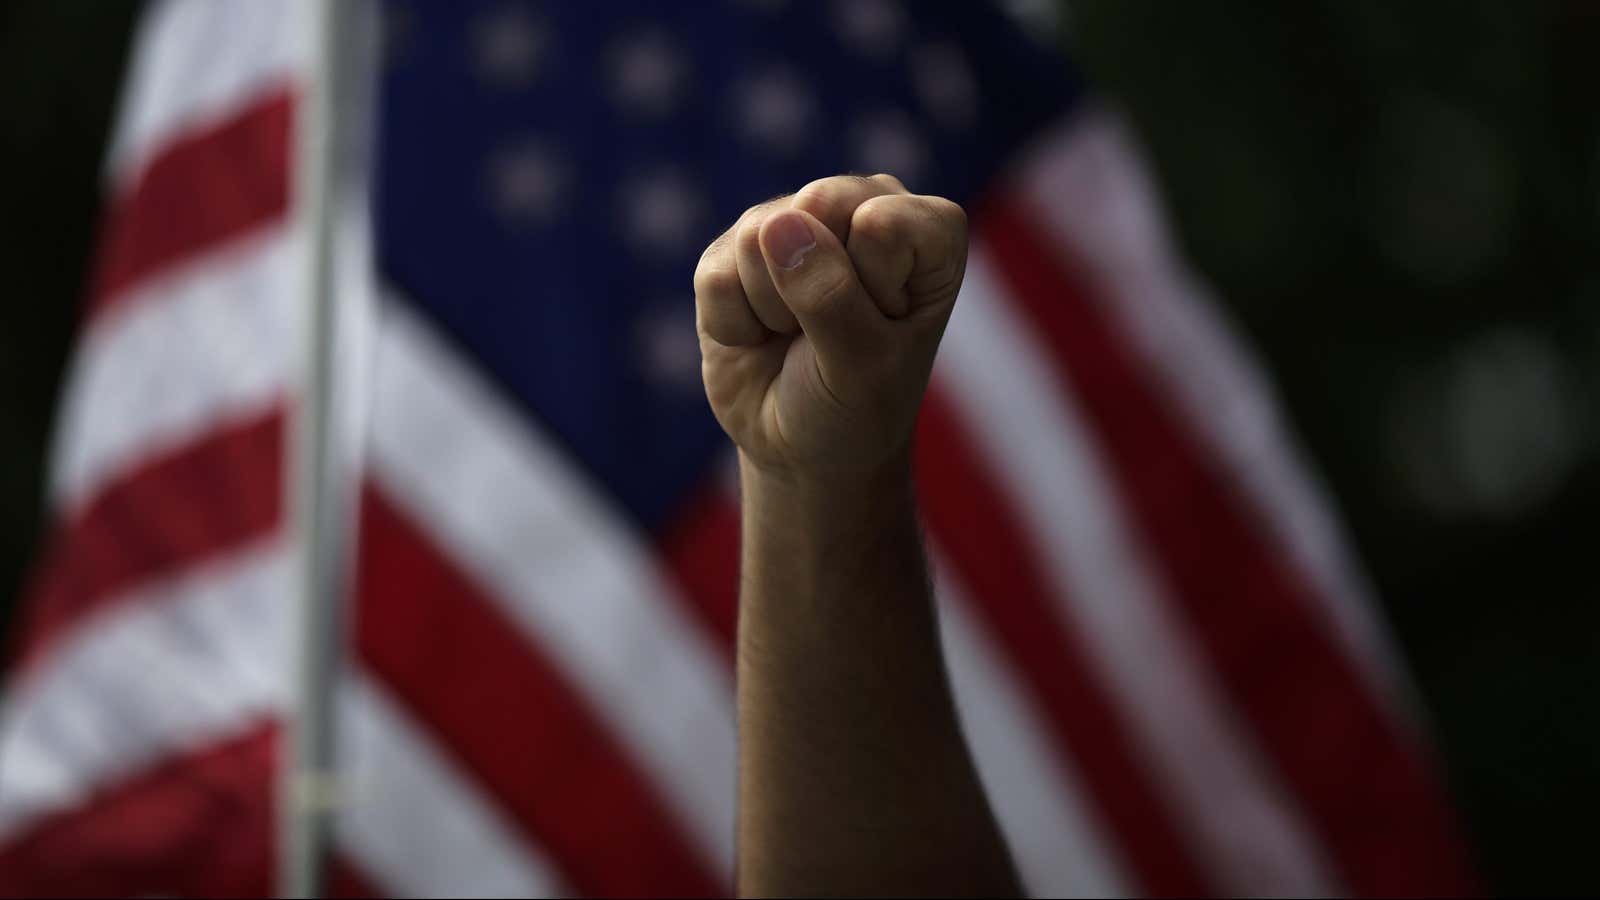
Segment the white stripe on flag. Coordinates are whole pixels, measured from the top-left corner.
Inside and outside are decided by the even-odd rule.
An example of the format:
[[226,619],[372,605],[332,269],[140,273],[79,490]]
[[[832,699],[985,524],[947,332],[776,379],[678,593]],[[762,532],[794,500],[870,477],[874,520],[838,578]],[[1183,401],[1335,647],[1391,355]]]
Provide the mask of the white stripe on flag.
[[1318,588],[1314,592],[1334,632],[1374,688],[1409,719],[1417,707],[1386,628],[1375,614],[1370,590],[1333,517],[1326,494],[1311,477],[1281,419],[1272,390],[1246,346],[1236,338],[1215,303],[1173,247],[1153,187],[1135,143],[1118,117],[1103,110],[1087,110],[1040,148],[1024,168],[1022,198],[1038,222],[1052,231],[1051,242],[1071,249],[1069,255],[1090,273],[1090,300],[1099,304],[1155,374],[1189,427],[1230,470],[1291,557]]
[[1083,633],[1092,664],[1132,726],[1145,760],[1166,790],[1203,862],[1223,889],[1314,894],[1332,891],[1329,871],[1300,816],[1242,733],[1192,642],[1170,616],[1160,585],[1109,489],[1109,473],[1069,391],[1043,364],[1045,350],[1015,317],[980,244],[973,247],[962,294],[945,337],[936,372],[1032,534],[1040,539],[1065,620]]
[[1015,675],[999,651],[977,625],[952,569],[941,563],[937,548],[930,545],[929,554],[938,587],[941,632],[952,688],[966,736],[993,809],[1029,895],[1044,897],[1111,897],[1131,894],[1113,841],[1103,834],[1076,778],[1061,763]]
[[284,668],[280,607],[287,575],[280,541],[267,539],[224,560],[192,568],[177,580],[148,586],[117,605],[117,614],[97,617],[71,633],[37,669],[26,670],[9,686],[0,726],[0,842],[39,817],[86,803],[94,789],[133,775],[173,755],[183,755],[230,737],[271,715],[279,707]]
[[423,897],[554,897],[572,893],[558,878],[555,867],[535,851],[503,817],[495,804],[486,802],[434,745],[427,733],[410,723],[400,707],[386,695],[378,680],[357,674],[343,684],[339,709],[339,760],[349,789],[348,802],[335,823],[338,844],[392,895]]
[[255,97],[288,84],[306,55],[302,31],[295,26],[293,2],[282,0],[163,0],[144,12],[129,55],[130,63],[117,124],[106,158],[105,175],[108,184],[120,189],[168,142],[180,134],[202,128],[248,105]]
[[299,339],[292,307],[298,246],[282,228],[272,228],[144,283],[135,295],[85,332],[70,367],[53,452],[52,499],[58,511],[69,513],[89,500],[107,480],[160,451],[181,447],[203,436],[223,422],[263,411],[281,400],[292,349]]
[[[13,681],[0,711],[0,843],[18,835],[45,815],[88,806],[92,795],[173,758],[199,752],[279,716],[287,671],[283,631],[288,574],[282,540],[272,538],[165,583],[148,586],[71,635],[51,656]],[[381,879],[382,887],[406,896],[442,896],[471,889],[474,896],[558,896],[564,890],[554,871],[447,762],[370,679],[358,674],[341,689],[341,748],[349,767],[352,806],[337,822],[339,840],[362,870]]]
[[428,326],[396,300],[379,311],[371,452],[372,476],[434,543],[475,579],[563,670],[619,737],[619,742],[666,797],[717,871],[731,871],[734,822],[735,755],[731,681],[727,668],[684,609],[652,555],[586,483],[587,477],[540,437],[428,331]]
[[[84,332],[70,364],[52,455],[51,503],[58,514],[68,515],[93,499],[105,483],[156,454],[190,445],[220,425],[260,414],[280,402],[296,379],[296,353],[303,336],[297,281],[304,247],[285,226],[273,226],[208,252],[148,280]],[[342,447],[354,458],[360,455],[367,412],[372,304],[370,232],[365,203],[355,194],[342,203],[338,226],[341,353],[339,385],[345,394]]]

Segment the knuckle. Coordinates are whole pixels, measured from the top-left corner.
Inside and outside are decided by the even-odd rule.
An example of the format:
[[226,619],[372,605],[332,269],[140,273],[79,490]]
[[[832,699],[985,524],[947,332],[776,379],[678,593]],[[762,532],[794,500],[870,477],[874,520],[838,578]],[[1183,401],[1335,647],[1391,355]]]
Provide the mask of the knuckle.
[[966,212],[962,206],[944,197],[938,196],[930,196],[928,200],[936,218],[946,226],[962,236],[966,234],[968,226],[968,218]]
[[783,198],[749,208],[735,226],[732,243],[736,256],[748,259],[758,259],[762,256],[759,237],[762,225],[772,214],[780,209]]
[[695,294],[702,302],[724,300],[743,291],[737,269],[729,260],[725,259],[726,254],[719,254],[703,256],[693,276],[693,283]]
[[968,223],[966,213],[960,205],[943,197],[930,195],[918,198],[924,221],[921,226],[927,229],[931,243],[939,248],[943,257],[953,262],[964,255],[966,250]]
[[807,184],[791,197],[790,206],[808,213],[828,225],[843,237],[855,211],[864,203],[881,196],[890,195],[907,195],[903,186],[893,175],[881,174],[870,176],[847,174],[817,179]]
[[876,184],[893,192],[902,194],[907,193],[907,189],[902,181],[895,175],[888,173],[880,173],[871,176],[868,180]]
[[841,203],[842,187],[841,180],[847,176],[833,176],[826,178],[818,179],[808,183],[793,195],[791,203],[792,208],[802,210],[823,221],[828,221],[831,215]]
[[907,209],[900,195],[884,195],[869,199],[856,209],[852,217],[851,228],[852,235],[859,235],[864,239],[879,243],[884,243],[894,240],[903,230],[907,223]]
[[753,221],[759,221],[772,206],[772,201],[754,205],[746,209],[735,222],[733,230],[737,232],[747,227]]
[[753,215],[759,207],[750,207],[743,212],[730,228],[728,234],[730,245],[737,247]]
[[734,241],[735,250],[737,254],[760,256],[759,236],[761,226],[770,210],[756,208],[749,213],[740,221]]
[[723,304],[710,305],[702,304],[696,307],[696,330],[702,341],[701,349],[704,354],[707,340],[725,347],[749,346],[759,344],[766,336],[765,329],[746,307]]
[[744,330],[737,321],[701,310],[698,315],[696,324],[698,332],[715,344],[727,347],[739,346],[746,342]]
[[881,189],[880,184],[870,177],[846,174],[826,177],[808,183],[793,195],[791,207],[804,210],[823,221],[838,219],[848,219],[849,214],[867,192]]
[[782,198],[778,198],[748,207],[743,211],[730,228],[728,233],[730,240],[735,240],[753,225],[759,226],[760,222],[777,206]]

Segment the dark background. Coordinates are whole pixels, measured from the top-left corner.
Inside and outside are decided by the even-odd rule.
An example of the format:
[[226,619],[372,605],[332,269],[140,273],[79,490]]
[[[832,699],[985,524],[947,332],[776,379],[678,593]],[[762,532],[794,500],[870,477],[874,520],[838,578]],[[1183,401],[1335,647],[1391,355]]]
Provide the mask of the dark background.
[[[1106,94],[1124,107],[1146,143],[1185,248],[1262,353],[1293,423],[1337,498],[1429,707],[1442,754],[1491,886],[1499,893],[1592,893],[1600,790],[1600,596],[1594,575],[1600,538],[1600,228],[1600,3],[1569,2],[1167,2],[1163,0],[1079,0],[1064,7],[1066,38]],[[59,382],[94,240],[99,165],[137,4],[88,0],[9,0],[0,6],[0,431],[0,638],[40,539],[42,470]]]

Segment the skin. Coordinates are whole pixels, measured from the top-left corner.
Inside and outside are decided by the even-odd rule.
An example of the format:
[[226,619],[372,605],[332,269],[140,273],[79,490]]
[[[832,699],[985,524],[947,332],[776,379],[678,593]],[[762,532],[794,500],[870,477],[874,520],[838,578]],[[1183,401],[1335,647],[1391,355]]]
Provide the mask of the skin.
[[947,683],[910,477],[912,434],[938,344],[961,286],[967,251],[966,215],[947,199],[911,194],[892,176],[822,178],[793,194],[751,208],[704,252],[695,276],[698,327],[707,399],[740,453],[743,521],[741,609],[737,666],[740,748],[737,884],[740,895],[1015,896],[1018,883],[960,731]]

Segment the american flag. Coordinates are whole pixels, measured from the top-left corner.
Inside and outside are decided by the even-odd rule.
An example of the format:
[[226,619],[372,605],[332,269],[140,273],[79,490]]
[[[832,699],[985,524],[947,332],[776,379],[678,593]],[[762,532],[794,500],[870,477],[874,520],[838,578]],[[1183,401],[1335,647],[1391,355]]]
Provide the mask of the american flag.
[[[737,508],[729,446],[709,414],[699,380],[690,279],[700,248],[746,206],[830,173],[884,171],[964,204],[974,220],[972,259],[920,422],[917,476],[953,686],[981,774],[1026,885],[1036,895],[1463,893],[1474,885],[1404,674],[1326,503],[1284,432],[1269,388],[1173,245],[1129,130],[1030,21],[984,3],[817,2],[563,3],[387,3],[363,187],[340,199],[348,310],[340,359],[358,394],[348,424],[360,470],[348,667],[337,689],[340,781],[332,882],[339,893],[383,895],[719,895],[732,887]],[[164,0],[144,12],[108,157],[103,243],[61,409],[49,495],[52,532],[0,709],[0,894],[262,894],[273,890],[276,744],[289,693],[284,446],[300,339],[290,131],[308,54],[292,4],[262,0]]]

